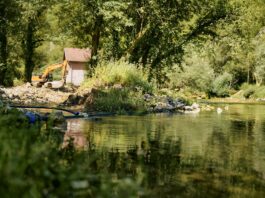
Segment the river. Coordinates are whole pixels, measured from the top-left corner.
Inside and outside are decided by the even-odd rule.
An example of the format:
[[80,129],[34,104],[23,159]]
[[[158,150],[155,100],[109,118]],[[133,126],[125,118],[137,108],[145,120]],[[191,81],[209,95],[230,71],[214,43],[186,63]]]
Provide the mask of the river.
[[94,121],[82,119],[68,120],[68,128],[64,137],[65,143],[71,136],[76,147],[80,149],[92,149],[110,154],[115,157],[109,158],[109,172],[129,177],[140,178],[140,186],[147,190],[148,197],[265,197],[265,105],[236,104],[219,105],[223,110],[220,114],[215,111],[203,112],[196,114],[162,114],[139,116],[125,116],[103,117],[102,120]]

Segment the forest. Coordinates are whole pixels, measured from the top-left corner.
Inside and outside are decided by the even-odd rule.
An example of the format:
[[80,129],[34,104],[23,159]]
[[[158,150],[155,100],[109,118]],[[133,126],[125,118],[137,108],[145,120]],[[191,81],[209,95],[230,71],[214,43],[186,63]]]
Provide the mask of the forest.
[[[265,0],[59,0],[0,0],[0,179],[0,197],[135,197],[139,198],[152,197],[191,197],[202,198],[209,197],[234,198],[265,197],[265,105]],[[86,78],[79,87],[64,81],[63,87],[57,88],[33,85],[32,79],[52,64],[67,65],[63,61],[65,48],[91,49],[91,58],[86,64]]]
[[0,85],[7,86],[12,86],[21,81],[30,82],[33,71],[37,70],[48,64],[62,61],[63,47],[92,48],[92,58],[88,66],[93,75],[93,69],[102,63],[107,64],[112,61],[122,61],[133,64],[147,74],[149,80],[155,83],[157,87],[165,87],[173,89],[189,88],[221,97],[229,94],[229,90],[238,90],[243,83],[259,85],[263,85],[265,76],[264,51],[265,46],[263,42],[265,38],[264,23],[265,2],[261,0],[248,1],[234,0],[146,0],[136,1],[118,0],[114,1],[104,0],[64,0],[60,1],[48,0],[0,0]]

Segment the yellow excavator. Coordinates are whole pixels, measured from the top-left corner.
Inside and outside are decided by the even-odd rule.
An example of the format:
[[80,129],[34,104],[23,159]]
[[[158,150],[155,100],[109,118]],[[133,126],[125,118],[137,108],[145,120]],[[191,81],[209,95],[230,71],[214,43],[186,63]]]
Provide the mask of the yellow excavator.
[[[57,69],[61,68],[62,72],[61,73],[61,84],[59,86],[60,87],[64,85],[66,80],[67,68],[67,63],[66,59],[63,63],[55,64],[47,66],[44,71],[43,74],[35,76],[34,77],[33,75],[31,80],[33,85],[37,85],[37,87],[42,87],[46,82],[48,87],[53,88],[52,81],[52,72]],[[56,86],[57,88],[58,86],[58,85]]]

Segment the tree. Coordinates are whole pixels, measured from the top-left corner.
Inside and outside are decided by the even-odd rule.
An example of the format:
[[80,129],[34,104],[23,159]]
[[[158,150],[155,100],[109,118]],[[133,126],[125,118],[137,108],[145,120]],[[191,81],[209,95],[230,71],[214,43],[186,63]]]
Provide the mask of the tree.
[[220,66],[227,72],[233,74],[233,81],[236,89],[240,84],[245,82],[250,83],[255,82],[255,78],[254,74],[255,70],[255,51],[256,47],[253,41],[264,25],[264,16],[265,6],[264,1],[257,0],[249,2],[245,1],[235,0],[230,0],[229,3],[232,11],[228,18],[221,23],[217,27],[217,32],[218,36],[215,41],[220,48],[224,49],[222,56],[227,58]]
[[132,63],[142,64],[146,67],[150,67],[150,71],[160,71],[164,63],[170,61],[171,64],[180,61],[183,54],[183,46],[193,39],[202,34],[212,34],[214,31],[213,27],[219,20],[226,17],[226,1],[215,0],[210,2],[206,1],[185,0],[177,1],[168,0],[164,1],[160,0],[123,1],[93,0],[95,1],[76,0],[72,1],[65,1],[61,3],[62,8],[66,11],[60,14],[64,19],[61,26],[66,28],[62,32],[70,32],[70,35],[74,36],[77,44],[82,47],[91,46],[94,58],[98,59],[98,50],[103,49],[105,51],[101,55],[114,58],[127,57]]
[[22,9],[22,13],[23,19],[22,17],[21,24],[23,25],[22,40],[22,45],[23,57],[25,65],[24,76],[26,82],[31,82],[32,73],[35,66],[36,62],[34,59],[36,56],[36,48],[40,46],[41,44],[45,39],[46,34],[45,29],[47,32],[47,25],[45,17],[45,13],[47,10],[51,5],[51,1],[41,0],[29,0],[27,1],[22,1],[21,4]]
[[[202,1],[199,2],[195,1],[182,1],[178,2],[174,1],[166,1],[166,4],[162,1],[157,1],[156,3],[152,2],[152,13],[155,13],[153,17],[149,23],[152,24],[151,28],[156,32],[155,41],[149,40],[151,47],[149,51],[150,69],[151,77],[155,75],[160,79],[160,69],[165,65],[172,65],[172,63],[181,62],[183,54],[183,47],[189,43],[193,39],[195,39],[202,35],[209,34],[214,34],[214,26],[220,19],[224,19],[226,16],[226,1],[213,1],[207,4],[206,2]],[[158,7],[160,9],[156,11]],[[149,36],[148,38],[153,38]]]
[[[104,0],[94,0],[90,1],[82,0],[75,0],[71,1],[64,1],[60,3],[61,10],[66,10],[63,12],[59,11],[58,14],[59,17],[65,19],[60,22],[61,31],[64,33],[67,33],[74,38],[74,42],[76,46],[83,47],[91,47],[92,51],[92,65],[96,65],[99,56],[98,51],[104,48],[104,52],[107,48],[106,56],[113,55],[117,57],[121,57],[121,49],[120,44],[121,40],[121,34],[125,28],[132,25],[132,24],[126,15],[126,11],[128,7],[128,2],[119,0],[114,1]],[[108,53],[111,51],[113,53]]]
[[16,21],[18,14],[19,7],[17,5],[16,1],[12,0],[1,0],[0,3],[0,30],[1,28],[0,35],[0,85],[2,85],[9,86],[13,84],[14,70],[15,70],[14,66],[10,60],[9,57],[10,53],[9,52],[10,48],[9,41],[12,34],[14,24]]

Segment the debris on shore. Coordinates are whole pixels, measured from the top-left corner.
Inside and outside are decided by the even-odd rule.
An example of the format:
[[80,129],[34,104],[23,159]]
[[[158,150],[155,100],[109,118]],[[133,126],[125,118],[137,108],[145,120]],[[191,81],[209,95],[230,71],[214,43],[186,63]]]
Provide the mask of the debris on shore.
[[38,88],[33,86],[29,83],[23,85],[9,88],[6,88],[0,87],[0,98],[4,101],[9,101],[15,104],[59,104],[65,101],[71,93],[67,92],[63,92],[58,90],[54,90],[47,88],[43,88],[45,87]]
[[[63,91],[58,89],[56,90],[43,87],[39,88],[34,87],[29,83],[23,85],[15,87],[10,88],[6,88],[0,87],[0,100],[5,101],[9,103],[15,104],[32,105],[44,105],[42,104],[56,105],[73,107],[77,107],[81,108],[85,112],[97,111],[97,107],[96,100],[108,97],[105,92],[100,89],[96,88],[89,88],[73,90],[67,90]],[[210,111],[214,110],[214,107],[207,105],[200,105],[196,103],[192,103],[182,98],[175,97],[164,95],[158,95],[152,94],[144,93],[138,97],[143,101],[145,107],[144,111],[148,113],[165,113],[169,112],[190,113],[198,113],[201,111]],[[111,88],[120,90],[124,87],[115,85]],[[131,109],[129,105],[127,109]]]

